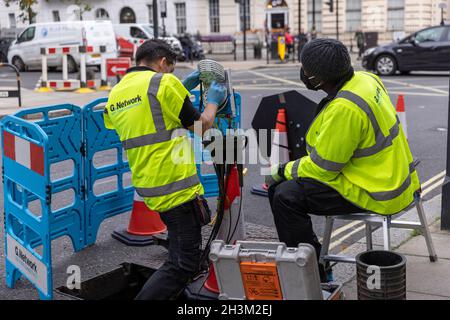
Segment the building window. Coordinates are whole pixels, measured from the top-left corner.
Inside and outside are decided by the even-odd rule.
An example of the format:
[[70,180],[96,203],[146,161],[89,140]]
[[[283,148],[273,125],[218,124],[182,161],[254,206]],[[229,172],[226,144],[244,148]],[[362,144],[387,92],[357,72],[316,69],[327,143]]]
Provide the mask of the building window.
[[[315,31],[320,32],[322,29],[322,0],[308,0],[307,6],[308,22],[309,29],[312,31],[313,29],[313,20],[315,20]],[[313,19],[313,15],[314,17],[316,19]]]
[[120,15],[120,23],[136,23],[136,17],[134,12],[131,8],[127,7],[125,7],[121,10]]
[[387,16],[388,25],[387,27],[388,31],[403,31],[404,29],[404,0],[388,0],[388,18]]
[[101,8],[100,8],[95,11],[95,15],[96,19],[101,20],[108,20],[109,18],[109,14],[105,9]]
[[58,22],[60,21],[60,17],[59,12],[58,10],[53,10],[55,11],[52,11],[53,20],[54,22]]
[[346,11],[346,30],[352,32],[357,30],[362,27],[361,26],[361,6],[362,0],[347,0]]
[[182,34],[186,32],[186,4],[184,3],[175,3],[176,15],[177,32],[178,34]]
[[9,13],[9,24],[10,28],[16,28],[16,21],[15,14],[13,13]]
[[153,25],[153,5],[150,4],[146,6],[148,7],[149,20],[148,20],[150,25]]
[[[246,0],[242,0],[239,5],[240,19],[240,30],[244,30],[244,17],[245,17],[246,27],[247,30],[251,29],[251,25],[250,6],[250,0]],[[245,12],[246,11],[245,15],[244,14],[244,1],[245,1],[246,8]]]
[[219,33],[220,31],[220,21],[219,4],[219,0],[209,0],[209,6],[210,26],[210,31],[214,33]]

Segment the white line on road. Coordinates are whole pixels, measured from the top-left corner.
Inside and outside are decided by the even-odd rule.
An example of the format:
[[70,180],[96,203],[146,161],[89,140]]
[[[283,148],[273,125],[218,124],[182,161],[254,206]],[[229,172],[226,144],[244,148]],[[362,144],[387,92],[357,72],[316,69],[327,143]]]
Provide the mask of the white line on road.
[[253,71],[248,71],[248,72],[257,76],[272,80],[273,80],[284,83],[293,85],[297,87],[301,87],[304,88],[306,87],[299,82],[297,82],[293,81],[280,78],[281,77],[276,77],[264,74],[259,72]]
[[383,82],[387,83],[391,83],[403,86],[411,87],[412,88],[416,88],[424,90],[432,91],[443,94],[448,95],[448,91],[434,88],[432,87],[426,87],[422,85],[413,84],[401,81],[394,80],[390,79],[382,78]]

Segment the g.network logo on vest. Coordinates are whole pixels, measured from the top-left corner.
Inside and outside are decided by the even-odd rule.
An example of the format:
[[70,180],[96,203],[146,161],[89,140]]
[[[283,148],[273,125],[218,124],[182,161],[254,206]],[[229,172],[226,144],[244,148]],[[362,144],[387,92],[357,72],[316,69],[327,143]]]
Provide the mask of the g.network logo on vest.
[[110,107],[110,111],[112,112],[121,110],[119,111],[121,111],[125,109],[126,108],[133,107],[142,104],[142,100],[141,95],[138,94],[137,96],[131,99],[124,100],[120,101],[115,104],[111,104]]

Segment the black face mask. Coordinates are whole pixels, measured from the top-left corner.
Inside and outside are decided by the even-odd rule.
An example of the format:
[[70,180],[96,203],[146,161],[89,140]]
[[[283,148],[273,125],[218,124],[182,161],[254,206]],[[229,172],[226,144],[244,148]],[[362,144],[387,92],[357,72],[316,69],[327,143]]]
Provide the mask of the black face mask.
[[323,84],[323,82],[322,82],[314,76],[308,77],[306,75],[303,69],[304,68],[301,68],[300,73],[300,78],[301,80],[305,85],[307,89],[315,91],[318,91]]

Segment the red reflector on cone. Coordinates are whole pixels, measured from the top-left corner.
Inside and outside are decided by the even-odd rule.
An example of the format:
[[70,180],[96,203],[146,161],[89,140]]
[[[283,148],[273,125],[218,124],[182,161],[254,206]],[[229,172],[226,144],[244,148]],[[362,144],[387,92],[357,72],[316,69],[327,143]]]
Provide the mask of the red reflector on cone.
[[165,232],[167,229],[165,225],[162,221],[158,213],[149,209],[143,201],[137,201],[135,200],[133,204],[132,212],[127,232],[131,234],[136,235],[148,236],[157,234]]
[[205,284],[205,288],[211,292],[215,293],[219,293],[220,292],[218,286],[217,280],[213,264],[210,265],[209,274],[207,280]]
[[228,210],[231,206],[235,199],[240,196],[240,192],[239,179],[237,170],[236,166],[233,166],[232,170],[228,179],[227,193],[225,202],[224,206],[225,210]]

